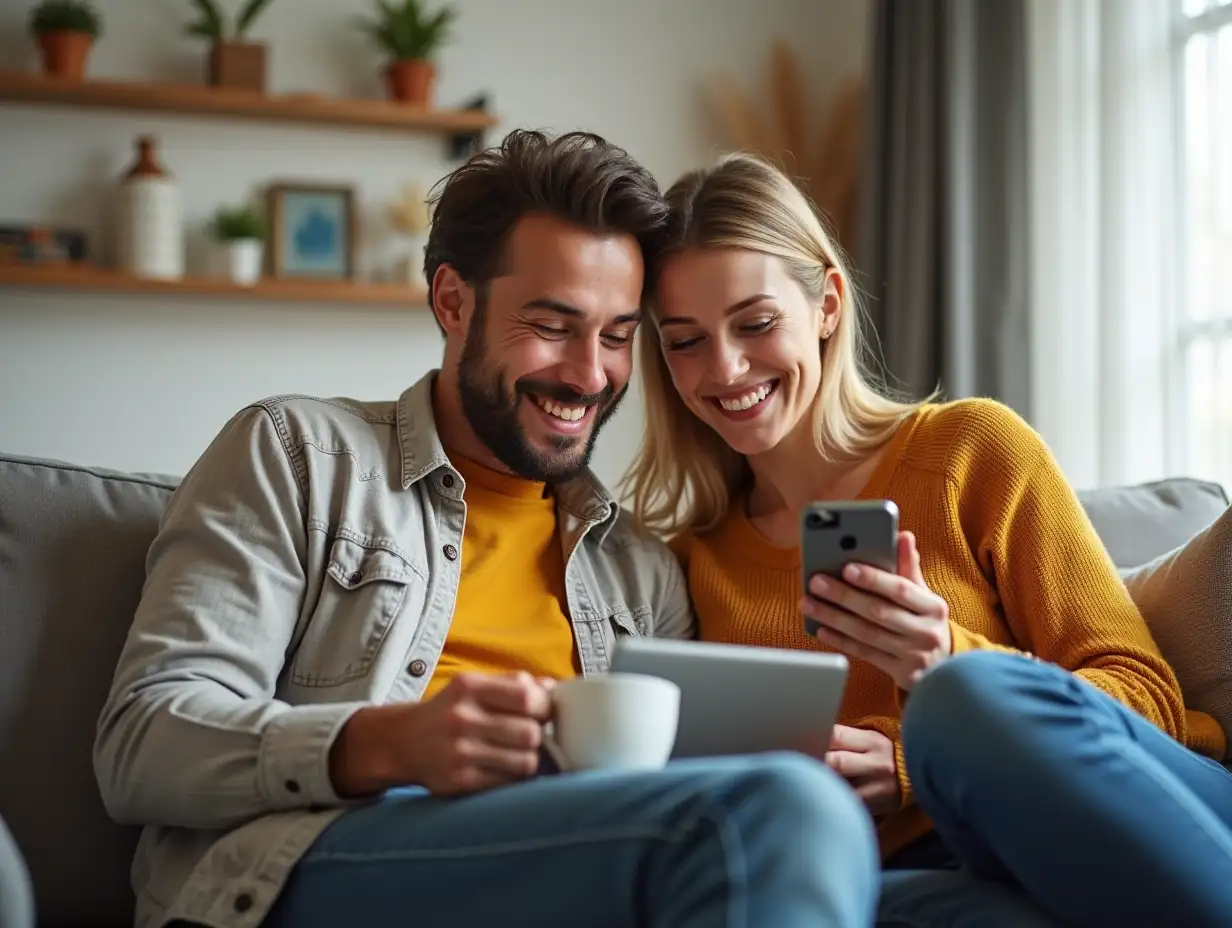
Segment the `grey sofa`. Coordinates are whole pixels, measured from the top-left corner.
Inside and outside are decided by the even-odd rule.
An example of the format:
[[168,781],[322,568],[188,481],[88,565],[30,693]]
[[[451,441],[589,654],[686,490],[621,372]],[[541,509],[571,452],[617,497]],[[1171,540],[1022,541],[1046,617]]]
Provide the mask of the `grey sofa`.
[[[137,836],[137,829],[115,826],[104,812],[93,776],[91,757],[95,723],[144,580],[144,559],[161,511],[175,486],[175,478],[123,473],[0,454],[0,823],[6,823],[27,865],[41,927],[131,925],[129,864]],[[1208,483],[1181,479],[1083,494],[1083,502],[1119,567],[1135,566],[1177,546],[1214,521],[1229,505],[1223,489]],[[19,887],[25,874],[17,857],[0,876],[0,889],[14,904],[11,919],[22,919]],[[7,865],[0,845],[0,869]]]

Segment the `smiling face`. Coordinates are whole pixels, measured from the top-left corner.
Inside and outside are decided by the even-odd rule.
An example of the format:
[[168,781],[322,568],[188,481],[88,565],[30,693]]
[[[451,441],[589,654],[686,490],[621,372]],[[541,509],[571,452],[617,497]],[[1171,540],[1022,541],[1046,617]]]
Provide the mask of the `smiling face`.
[[675,387],[688,409],[720,435],[733,450],[750,457],[770,450],[801,428],[810,429],[810,414],[819,390],[822,369],[820,340],[832,331],[840,304],[837,278],[827,277],[825,297],[812,300],[779,259],[756,251],[724,248],[685,251],[666,262],[656,286],[656,305],[662,348]]
[[627,235],[597,235],[550,216],[530,216],[517,223],[506,245],[501,270],[484,288],[471,288],[447,265],[438,270],[435,291],[439,317],[447,333],[446,363],[442,376],[453,384],[470,435],[438,416],[443,441],[459,452],[530,479],[557,482],[577,475],[587,464],[600,429],[622,399],[631,376],[633,335],[641,317],[639,306],[643,280],[642,253],[635,238]]

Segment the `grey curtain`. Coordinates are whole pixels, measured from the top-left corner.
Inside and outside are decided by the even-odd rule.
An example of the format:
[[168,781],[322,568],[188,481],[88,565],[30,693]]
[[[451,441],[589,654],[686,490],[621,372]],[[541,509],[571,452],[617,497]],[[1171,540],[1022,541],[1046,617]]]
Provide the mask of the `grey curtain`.
[[33,895],[29,872],[14,839],[0,818],[0,928],[35,928],[35,917]]
[[1025,0],[874,0],[866,159],[862,167],[860,234],[855,255],[859,284],[866,295],[891,385],[916,398],[940,387],[946,397],[992,396],[1029,416],[1027,121]]

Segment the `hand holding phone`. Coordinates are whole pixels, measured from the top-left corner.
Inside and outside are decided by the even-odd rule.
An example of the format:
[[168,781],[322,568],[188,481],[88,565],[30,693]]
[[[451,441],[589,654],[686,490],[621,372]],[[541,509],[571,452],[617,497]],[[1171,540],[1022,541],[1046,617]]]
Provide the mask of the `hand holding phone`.
[[[897,572],[898,556],[898,526],[899,512],[896,504],[889,500],[873,500],[829,503],[812,503],[804,509],[801,519],[801,545],[802,569],[805,597],[809,596],[809,582],[813,575],[819,573],[841,581],[843,568],[850,563],[863,563],[891,573]],[[806,615],[804,620],[805,630],[810,636],[817,635],[818,624]]]
[[913,534],[898,530],[898,509],[891,500],[809,504],[801,515],[801,550],[804,591],[801,607],[806,632],[840,653],[871,663],[886,672],[903,689],[908,691],[927,669],[949,656],[952,646],[947,603],[925,584]]

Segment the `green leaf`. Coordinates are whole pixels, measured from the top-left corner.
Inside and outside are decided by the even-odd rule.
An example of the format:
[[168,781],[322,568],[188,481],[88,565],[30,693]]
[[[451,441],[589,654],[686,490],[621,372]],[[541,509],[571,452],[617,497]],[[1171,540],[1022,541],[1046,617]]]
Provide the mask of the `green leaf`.
[[363,31],[371,41],[383,51],[388,52],[389,46],[381,25],[359,17],[354,18],[356,27]]
[[208,22],[202,20],[185,27],[185,34],[212,39],[217,39],[221,38],[213,29]]
[[402,17],[401,13],[384,0],[376,0],[376,4],[379,12],[378,21],[384,24],[387,28],[399,22]]
[[224,34],[224,21],[222,11],[212,0],[192,0],[202,16],[202,21],[206,26],[207,31],[194,33],[221,40]]
[[438,11],[429,21],[428,28],[435,34],[443,34],[454,19],[457,11],[454,9],[446,7]]
[[235,33],[237,37],[243,36],[254,20],[258,17],[265,7],[269,4],[270,0],[250,0],[238,16]]
[[424,9],[419,0],[402,0],[401,4],[385,0],[374,0],[375,11],[374,19],[361,20],[360,27],[377,41],[392,58],[404,60],[428,58],[446,39],[449,28],[456,18],[457,10],[450,6],[445,6],[430,14]]
[[101,17],[88,0],[43,0],[32,8],[29,16],[28,27],[32,34],[37,35],[60,31],[83,32],[96,39],[102,34],[102,22]]

